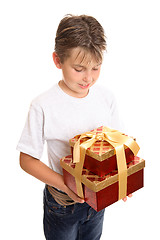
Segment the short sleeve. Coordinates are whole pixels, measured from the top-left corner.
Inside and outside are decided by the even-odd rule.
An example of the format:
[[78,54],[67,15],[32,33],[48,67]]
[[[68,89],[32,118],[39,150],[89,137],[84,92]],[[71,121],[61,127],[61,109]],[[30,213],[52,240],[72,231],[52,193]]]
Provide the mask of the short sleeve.
[[110,123],[112,128],[123,132],[124,130],[124,122],[123,124],[122,119],[120,119],[118,108],[116,98],[115,99],[114,95],[112,95],[112,99],[110,108],[111,114],[111,123]]
[[17,146],[17,150],[19,150],[19,151],[27,154],[35,158],[40,159],[42,155],[43,151],[44,143],[44,133],[43,129],[44,123],[43,111],[42,111],[41,107],[35,104],[31,104],[26,122],[22,133],[21,137]]

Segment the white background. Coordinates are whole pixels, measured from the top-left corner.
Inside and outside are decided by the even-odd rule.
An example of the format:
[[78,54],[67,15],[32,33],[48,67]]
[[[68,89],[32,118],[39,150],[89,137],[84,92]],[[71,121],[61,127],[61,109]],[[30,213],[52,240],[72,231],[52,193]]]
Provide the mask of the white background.
[[[0,3],[0,82],[0,114],[1,167],[0,180],[1,188],[0,207],[1,229],[0,233],[1,239],[44,240],[42,219],[43,215],[42,202],[42,193],[44,185],[21,170],[19,166],[19,154],[15,149],[25,122],[31,100],[40,93],[48,89],[61,78],[61,72],[54,67],[52,60],[52,53],[54,49],[54,39],[58,23],[65,14],[86,14],[94,16],[103,26],[107,35],[108,51],[105,57],[99,82],[113,91],[118,101],[120,114],[126,126],[127,133],[135,137],[141,148],[139,155],[146,160],[145,177],[145,187],[135,193],[133,197],[126,202],[120,201],[107,208],[106,210],[102,240],[111,239],[143,239],[147,238],[160,239],[159,228],[159,216],[160,212],[159,201],[159,183],[160,159],[159,155],[160,115],[159,107],[160,101],[159,87],[160,73],[160,33],[159,29],[160,13],[159,0],[128,0],[82,1],[26,0],[6,0]],[[47,163],[46,151],[44,150],[43,161]]]

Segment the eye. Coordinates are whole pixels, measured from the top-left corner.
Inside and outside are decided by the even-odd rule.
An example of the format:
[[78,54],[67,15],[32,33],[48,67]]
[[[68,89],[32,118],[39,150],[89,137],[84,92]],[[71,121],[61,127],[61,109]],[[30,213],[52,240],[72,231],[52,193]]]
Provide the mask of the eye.
[[82,69],[78,69],[74,68],[75,71],[78,72],[82,72]]
[[100,70],[98,69],[100,68],[94,68],[91,70],[96,71]]
[[101,63],[96,66],[91,69],[94,71],[98,71],[101,67]]

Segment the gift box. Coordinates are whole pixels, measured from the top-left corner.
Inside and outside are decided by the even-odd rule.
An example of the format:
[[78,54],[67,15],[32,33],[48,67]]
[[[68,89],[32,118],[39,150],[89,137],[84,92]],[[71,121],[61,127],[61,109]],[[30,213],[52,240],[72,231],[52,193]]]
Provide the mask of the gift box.
[[[99,211],[114,203],[119,200],[119,191],[118,176],[118,172],[119,171],[115,170],[108,174],[102,177],[100,177],[87,169],[83,168],[81,177],[81,181],[83,189],[84,197],[85,201],[93,208],[97,211]],[[143,177],[144,173],[145,161],[142,159],[136,156],[131,162],[127,164],[127,195],[132,193],[143,187]],[[72,155],[62,158],[61,161],[61,165],[63,169],[64,182],[69,188],[77,194],[76,174],[75,169],[76,164],[72,160]]]
[[[76,145],[79,140],[79,147],[84,146],[84,148],[86,148],[85,154],[83,162],[84,167],[100,177],[102,177],[116,169],[117,169],[117,163],[116,150],[114,146],[115,142],[115,134],[118,134],[118,140],[120,139],[119,136],[122,137],[127,138],[126,141],[131,141],[135,144],[136,144],[135,140],[115,130],[113,130],[102,126],[98,128],[89,132],[79,135],[76,136],[69,141],[71,148],[71,152],[73,160],[74,158],[74,150],[77,146]],[[126,162],[127,163],[131,162],[134,158],[134,154],[130,148],[123,142],[124,146]],[[88,148],[88,141],[92,143]],[[107,139],[107,137],[109,133],[109,137]],[[76,162],[76,158],[75,161],[73,162]],[[112,140],[113,137],[113,142]]]

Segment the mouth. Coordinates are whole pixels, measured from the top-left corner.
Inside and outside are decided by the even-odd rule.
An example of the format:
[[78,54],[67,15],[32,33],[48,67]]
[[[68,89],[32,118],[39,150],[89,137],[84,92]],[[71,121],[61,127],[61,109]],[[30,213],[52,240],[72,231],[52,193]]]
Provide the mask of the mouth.
[[82,89],[86,89],[91,85],[89,84],[79,84],[79,85]]

